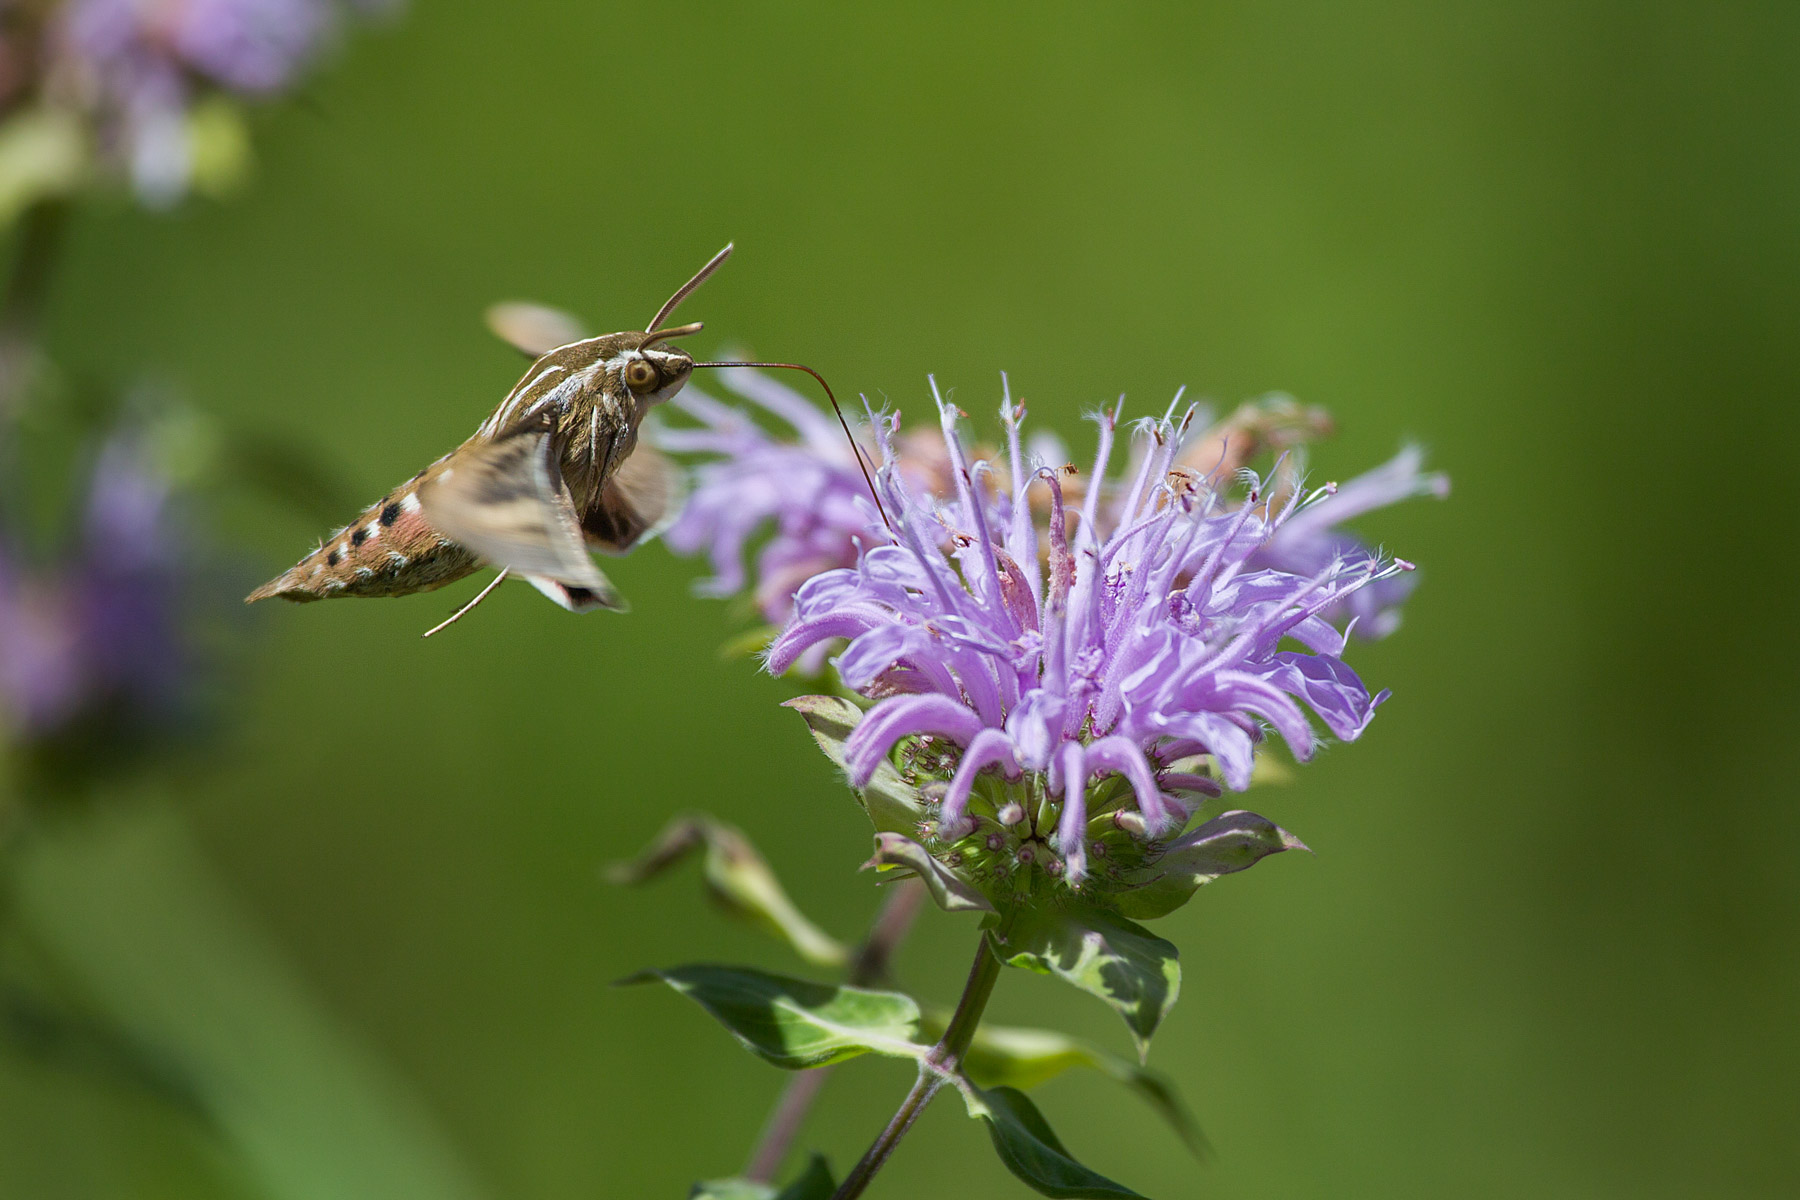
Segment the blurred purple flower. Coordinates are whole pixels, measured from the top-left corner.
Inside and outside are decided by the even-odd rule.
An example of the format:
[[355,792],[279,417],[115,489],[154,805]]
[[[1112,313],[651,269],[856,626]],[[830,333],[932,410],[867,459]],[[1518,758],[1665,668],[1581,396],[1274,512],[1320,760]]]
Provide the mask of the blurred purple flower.
[[782,440],[768,434],[746,413],[689,388],[672,403],[701,425],[659,431],[658,444],[671,451],[717,456],[695,468],[693,489],[679,517],[663,536],[678,554],[707,553],[715,574],[699,586],[706,595],[727,596],[745,589],[747,548],[751,539],[771,524],[774,532],[756,554],[754,596],[758,608],[769,622],[782,623],[791,612],[793,592],[816,574],[854,562],[858,540],[881,525],[854,454],[837,423],[795,391],[752,369],[723,371],[730,389],[791,429],[798,440]]
[[178,621],[183,555],[170,518],[168,483],[150,464],[138,439],[121,433],[105,443],[97,460],[78,542],[66,561],[31,570],[0,527],[0,733],[9,723],[19,741],[50,739],[89,717],[112,716],[151,723],[169,715],[183,680],[184,648]]
[[183,74],[236,93],[263,94],[287,87],[314,54],[333,25],[336,6],[323,0],[72,0],[63,12],[62,35],[65,49],[91,65],[103,83],[127,96],[157,77],[177,83]]
[[[1303,575],[1255,563],[1285,527],[1331,499],[1325,489],[1275,502],[1246,471],[1247,493],[1236,507],[1188,473],[1172,472],[1182,426],[1163,419],[1138,425],[1136,468],[1124,482],[1109,530],[1098,515],[1116,430],[1113,416],[1101,417],[1099,452],[1080,512],[1066,506],[1057,471],[1024,469],[1017,409],[1004,405],[1010,487],[993,487],[1000,473],[966,458],[955,428],[956,409],[938,401],[954,496],[919,495],[903,480],[888,428],[879,485],[896,537],[863,552],[855,566],[819,574],[799,589],[792,618],[768,651],[767,668],[777,674],[833,639],[849,640],[836,665],[845,686],[876,702],[845,744],[852,784],[865,786],[897,745],[916,737],[950,747],[935,834],[952,842],[986,825],[997,831],[1041,820],[1008,795],[1045,797],[1056,814],[1043,829],[1051,872],[1076,885],[1087,875],[1089,847],[1121,827],[1154,837],[1179,832],[1193,813],[1189,798],[1248,788],[1256,745],[1272,727],[1301,761],[1319,745],[1312,718],[1342,740],[1358,737],[1381,702],[1342,659],[1346,637],[1322,616],[1360,591],[1410,567],[1369,554],[1352,563],[1336,558]],[[1129,786],[1107,794],[1106,814],[1089,812],[1089,782],[1113,777]],[[1040,482],[1048,494],[1047,528],[1040,528],[1028,493]],[[1008,781],[999,798],[976,787],[982,776]]]
[[[104,140],[127,167],[140,196],[156,206],[173,202],[185,192],[194,164],[187,113],[198,95],[209,88],[244,97],[265,97],[291,87],[329,41],[344,6],[334,0],[70,0],[53,19],[50,35],[60,90],[74,94],[95,113]],[[388,6],[362,3],[351,6],[366,10]]]

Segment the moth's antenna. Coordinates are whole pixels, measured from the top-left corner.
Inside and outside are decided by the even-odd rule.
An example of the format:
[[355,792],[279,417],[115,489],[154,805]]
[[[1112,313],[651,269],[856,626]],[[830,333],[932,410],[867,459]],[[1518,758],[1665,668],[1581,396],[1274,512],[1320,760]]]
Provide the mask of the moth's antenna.
[[495,578],[470,601],[448,618],[422,635],[427,638],[455,623],[479,604],[502,582],[507,578],[511,568],[502,568]]
[[686,283],[679,288],[662,307],[645,327],[650,330],[658,329],[662,323],[684,299],[700,286],[733,252],[734,244],[729,243],[719,252]]
[[852,433],[840,406],[828,384],[816,370],[803,364],[770,362],[697,362],[692,365],[697,368],[745,367],[775,369],[791,369],[806,372],[818,382],[824,390],[847,438],[884,525],[892,535],[893,527],[874,483],[870,469],[860,446]]
[[648,333],[639,348],[646,348],[658,342],[674,338],[690,336],[703,330],[704,322],[693,322],[684,325],[662,329],[656,329],[653,322],[652,332]]

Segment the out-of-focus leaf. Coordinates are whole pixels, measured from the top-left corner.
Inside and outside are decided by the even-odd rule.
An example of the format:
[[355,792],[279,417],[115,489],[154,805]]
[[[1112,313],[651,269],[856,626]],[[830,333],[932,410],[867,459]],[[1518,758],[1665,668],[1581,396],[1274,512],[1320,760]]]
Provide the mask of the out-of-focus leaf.
[[864,869],[904,870],[919,878],[934,901],[946,911],[994,911],[992,904],[975,888],[916,842],[898,833],[886,832],[875,835],[875,854],[863,865]]
[[658,876],[694,852],[703,850],[703,878],[709,896],[727,911],[784,940],[801,958],[821,966],[839,966],[848,960],[848,950],[803,915],[788,896],[773,871],[746,836],[737,828],[703,814],[675,818],[638,859],[610,867],[607,877],[618,884],[636,885]]
[[253,157],[250,138],[243,114],[236,104],[221,95],[202,98],[192,106],[187,118],[191,184],[196,191],[217,198],[225,198],[241,189],[250,177]]
[[407,1087],[334,1022],[222,887],[175,813],[140,795],[133,804],[89,812],[81,822],[45,823],[15,856],[13,919],[66,985],[80,991],[95,1019],[116,1023],[119,1032],[178,1072],[236,1157],[236,1177],[249,1179],[268,1200],[311,1200],[331,1196],[471,1200],[484,1194],[448,1139]]
[[775,1200],[776,1192],[770,1185],[740,1178],[727,1178],[696,1183],[688,1193],[688,1200]]
[[698,964],[641,973],[621,981],[622,985],[661,981],[700,1004],[749,1050],[777,1066],[789,1069],[819,1067],[871,1052],[896,1057],[917,1058],[929,1048],[916,1042],[920,1014],[917,1004],[904,994],[821,984],[771,974],[748,968]]
[[779,1193],[775,1200],[829,1200],[838,1187],[829,1166],[824,1157],[815,1153],[810,1156],[806,1169],[790,1184]]
[[[1162,1116],[1190,1151],[1200,1158],[1206,1153],[1206,1141],[1171,1081],[1165,1075],[1112,1055],[1088,1043],[1053,1030],[1003,1026],[983,1022],[963,1058],[962,1067],[972,1081],[984,1088],[1003,1087],[1028,1090],[1072,1068],[1088,1068],[1104,1073],[1141,1096]],[[936,1014],[927,1017],[925,1031],[928,1038],[941,1034],[945,1021]]]
[[828,1164],[822,1156],[813,1153],[805,1170],[789,1185],[778,1192],[772,1185],[736,1177],[697,1183],[690,1192],[687,1200],[829,1200],[837,1186]]
[[996,1151],[1005,1165],[1023,1182],[1045,1196],[1071,1198],[1141,1198],[1139,1194],[1083,1166],[1067,1151],[1040,1112],[1024,1093],[1007,1086],[985,1091],[966,1087],[963,1093],[971,1115],[986,1122]]
[[1296,776],[1293,766],[1265,749],[1256,755],[1253,763],[1251,781],[1253,787],[1267,785],[1285,785],[1294,782]]
[[[918,824],[925,814],[925,807],[917,792],[890,763],[884,760],[865,787],[855,790],[859,800],[878,832],[917,833]],[[841,770],[848,771],[844,744],[863,716],[863,710],[845,698],[810,694],[783,702],[801,714],[821,749]]]
[[1118,908],[1127,916],[1145,920],[1164,916],[1185,904],[1200,887],[1223,875],[1247,869],[1269,855],[1292,849],[1308,849],[1297,837],[1257,814],[1237,809],[1207,821],[1168,846],[1159,857],[1129,878],[1130,888],[1117,894]]
[[205,1091],[180,1062],[161,1048],[144,1041],[123,1028],[83,1010],[70,996],[52,996],[0,975],[0,1043],[31,1059],[78,1071],[86,1071],[148,1094],[161,1102],[186,1111],[211,1125],[213,1118]]
[[0,227],[9,225],[36,202],[68,194],[87,178],[89,143],[80,119],[71,112],[53,107],[22,110],[0,123]]
[[1085,905],[1025,909],[993,936],[1000,959],[1007,964],[1053,975],[1101,998],[1123,1017],[1137,1042],[1140,1059],[1147,1055],[1149,1040],[1179,995],[1180,973],[1177,948],[1138,924],[1109,912]]

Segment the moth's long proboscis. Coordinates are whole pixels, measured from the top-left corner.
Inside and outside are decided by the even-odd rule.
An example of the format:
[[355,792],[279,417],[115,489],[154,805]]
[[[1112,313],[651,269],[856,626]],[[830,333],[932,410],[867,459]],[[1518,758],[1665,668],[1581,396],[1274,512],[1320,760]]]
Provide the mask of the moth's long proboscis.
[[892,535],[893,528],[878,491],[875,487],[870,469],[861,447],[851,430],[832,389],[820,373],[805,364],[770,362],[727,362],[697,362],[692,365],[696,368],[715,368],[738,367],[799,370],[811,375],[823,388],[847,438],[883,524]]

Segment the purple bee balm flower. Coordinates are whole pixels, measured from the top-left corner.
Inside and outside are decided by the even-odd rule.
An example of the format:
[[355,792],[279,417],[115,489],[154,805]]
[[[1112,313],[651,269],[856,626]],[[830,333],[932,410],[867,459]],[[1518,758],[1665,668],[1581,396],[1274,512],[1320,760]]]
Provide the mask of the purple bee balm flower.
[[[678,554],[708,554],[715,573],[699,587],[705,595],[728,596],[752,586],[758,610],[772,623],[784,623],[792,613],[794,595],[807,580],[825,571],[855,565],[862,547],[890,540],[872,504],[859,466],[838,425],[795,390],[753,370],[729,372],[728,386],[793,433],[777,438],[744,412],[690,389],[673,404],[701,425],[659,433],[658,444],[676,453],[714,456],[696,469],[692,495],[664,538]],[[1421,474],[1419,450],[1409,448],[1388,464],[1347,483],[1291,519],[1256,554],[1255,565],[1311,576],[1340,558],[1347,562],[1374,558],[1362,542],[1336,526],[1369,510],[1420,494],[1446,495],[1449,482],[1440,474]],[[1216,479],[1231,477],[1248,453],[1302,442],[1329,430],[1324,414],[1277,395],[1245,406],[1191,442],[1170,468]],[[1410,579],[1392,575],[1352,594],[1345,609],[1324,614],[1334,623],[1356,617],[1355,631],[1363,637],[1381,637],[1395,629]],[[896,442],[901,473],[911,485],[932,492],[954,488],[942,441],[919,434]],[[1010,503],[1010,479],[1039,463],[1065,463],[1068,455],[1054,435],[1041,433],[990,467],[998,503]],[[1090,515],[1102,532],[1116,527],[1129,496],[1116,487]],[[1065,481],[1085,505],[1083,479]],[[750,563],[749,547],[766,530],[769,535]],[[1042,510],[1047,492],[1036,497]]]
[[[1305,575],[1314,574],[1336,560],[1349,564],[1374,560],[1377,554],[1339,525],[1375,509],[1418,496],[1446,497],[1451,487],[1446,474],[1422,472],[1423,451],[1410,445],[1388,462],[1345,483],[1328,488],[1328,495],[1284,523],[1254,557],[1254,565]],[[1390,634],[1400,625],[1400,607],[1411,591],[1416,578],[1407,573],[1377,580],[1346,598],[1341,608],[1322,614],[1335,623],[1348,618],[1359,635],[1376,639]]]
[[[865,550],[854,566],[821,573],[798,590],[791,620],[767,652],[773,674],[835,638],[849,641],[835,663],[845,685],[875,702],[843,747],[852,784],[861,787],[892,760],[936,807],[926,840],[978,876],[1030,864],[1073,886],[1130,886],[1152,853],[1164,853],[1204,797],[1249,787],[1256,746],[1272,728],[1302,761],[1320,745],[1314,719],[1341,740],[1358,737],[1388,693],[1373,695],[1342,658],[1346,637],[1324,617],[1363,589],[1395,576],[1408,565],[1371,554],[1298,573],[1256,562],[1285,527],[1331,499],[1326,489],[1274,499],[1250,473],[1236,506],[1188,472],[1172,469],[1186,422],[1150,421],[1137,426],[1135,469],[1114,491],[1105,488],[1117,418],[1101,418],[1099,451],[1080,510],[1066,502],[1058,472],[1025,468],[1019,433],[1022,410],[1005,406],[1008,487],[988,462],[969,463],[955,427],[956,410],[938,402],[954,495],[921,495],[903,479],[889,434],[878,483],[895,535]],[[1034,487],[1048,494],[1042,522],[1031,504]],[[1104,492],[1113,519],[1100,517]]]

